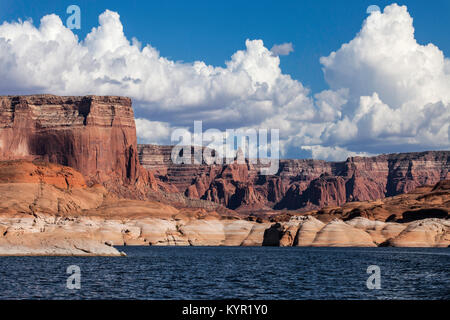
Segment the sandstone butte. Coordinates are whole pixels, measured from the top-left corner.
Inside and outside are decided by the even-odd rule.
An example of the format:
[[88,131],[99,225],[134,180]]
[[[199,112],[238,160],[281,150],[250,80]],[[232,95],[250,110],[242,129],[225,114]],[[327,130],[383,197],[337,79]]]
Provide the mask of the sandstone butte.
[[210,245],[257,246],[261,245],[290,246],[393,246],[446,247],[450,245],[448,212],[450,205],[449,150],[349,158],[343,162],[328,162],[317,160],[281,160],[279,172],[271,177],[258,174],[259,164],[200,165],[175,165],[170,160],[171,146],[137,145],[133,111],[130,99],[122,97],[63,97],[51,95],[0,96],[0,255],[121,255],[112,245]]

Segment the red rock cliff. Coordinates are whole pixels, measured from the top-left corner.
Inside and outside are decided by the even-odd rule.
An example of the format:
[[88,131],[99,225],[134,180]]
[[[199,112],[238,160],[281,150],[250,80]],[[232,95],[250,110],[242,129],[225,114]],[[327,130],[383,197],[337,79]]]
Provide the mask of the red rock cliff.
[[109,96],[105,97],[93,96],[78,97],[46,95],[33,95],[29,96],[0,96],[0,160],[19,159],[39,159],[72,167],[84,174],[89,181],[96,182],[104,182],[114,177],[126,184],[134,182],[138,175],[139,165],[137,158],[136,141],[136,132],[132,107],[130,98]]
[[436,183],[440,180],[449,179],[450,151],[443,151],[382,155],[374,157],[353,157],[344,162],[328,162],[317,160],[280,160],[279,173],[271,176],[260,176],[257,165],[247,164],[213,165],[175,165],[170,161],[171,147],[159,146],[137,145],[133,111],[130,98],[109,96],[63,97],[51,95],[34,95],[30,96],[0,96],[0,160],[23,159],[39,159],[72,167],[81,172],[89,183],[103,183],[110,191],[128,198],[146,198],[148,189],[159,190],[169,193],[180,192],[193,199],[209,200],[226,206],[232,209],[252,210],[267,209],[293,209],[342,205],[346,202],[372,200],[411,191],[420,185]]
[[144,167],[152,170],[159,179],[174,185],[188,197],[210,200],[224,205],[232,209],[252,210],[265,209],[301,209],[320,208],[326,206],[339,206],[350,201],[363,201],[379,199],[411,191],[422,185],[432,185],[441,180],[450,178],[450,151],[434,151],[426,152],[382,155],[373,157],[352,157],[343,162],[327,162],[320,160],[294,160],[284,159],[280,160],[280,169],[276,175],[268,176],[259,175],[257,166],[250,164],[213,165],[174,165],[170,159],[171,146],[138,145],[139,160]]

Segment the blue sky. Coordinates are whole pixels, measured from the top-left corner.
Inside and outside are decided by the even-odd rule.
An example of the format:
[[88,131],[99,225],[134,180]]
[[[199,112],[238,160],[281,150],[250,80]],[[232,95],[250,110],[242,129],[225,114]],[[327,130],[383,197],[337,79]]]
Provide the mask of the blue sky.
[[[0,1],[0,94],[52,93],[62,95],[125,95],[133,99],[139,143],[168,144],[174,128],[192,128],[195,120],[202,120],[204,129],[279,129],[282,156],[342,160],[349,156],[399,152],[450,149],[450,37],[450,2],[446,0],[423,1],[419,0],[391,2],[370,0],[240,1],[26,1]],[[67,7],[74,4],[81,8],[81,30],[70,30],[66,27]],[[271,47],[292,44],[294,50],[286,55],[276,54]],[[371,5],[378,5],[382,11],[369,14],[365,11]]]
[[[44,1],[2,0],[0,4],[0,21],[8,21],[31,18],[37,26],[40,19],[44,14],[57,13],[64,21],[68,16],[65,9],[73,3],[81,7],[82,19],[82,29],[73,31],[82,38],[94,27],[98,25],[98,17],[106,8],[120,13],[125,33],[129,38],[136,37],[143,43],[148,43],[157,48],[164,57],[189,62],[200,60],[216,66],[224,64],[236,50],[243,49],[245,39],[262,39],[267,47],[271,48],[273,44],[292,42],[295,51],[289,55],[281,58],[281,69],[316,92],[327,88],[318,59],[339,48],[341,44],[352,39],[360,29],[362,21],[367,17],[366,10],[369,5],[377,5],[382,8],[393,1],[357,0],[308,0],[298,1],[288,0],[270,1],[266,0],[254,1],[231,0],[223,1],[200,0],[142,1],[131,0],[85,1]],[[435,44],[448,56],[450,52],[450,40],[448,30],[450,30],[450,0],[434,0],[430,2],[421,0],[413,1],[397,1],[398,4],[406,4],[414,20],[417,42],[424,44],[431,42]]]

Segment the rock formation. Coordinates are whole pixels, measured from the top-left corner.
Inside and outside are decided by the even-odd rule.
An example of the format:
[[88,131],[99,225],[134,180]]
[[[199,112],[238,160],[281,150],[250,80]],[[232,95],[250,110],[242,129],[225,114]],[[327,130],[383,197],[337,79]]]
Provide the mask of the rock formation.
[[83,97],[65,97],[49,95],[35,95],[31,96],[0,96],[0,160],[19,159],[39,159],[72,167],[79,171],[91,181],[96,182],[102,182],[108,180],[113,176],[125,183],[134,182],[138,175],[138,166],[136,144],[136,133],[132,106],[130,98],[108,96],[108,97],[89,96]]
[[418,185],[433,184],[441,180],[450,178],[450,151],[382,155],[374,157],[353,157],[344,162],[328,162],[317,160],[280,160],[279,172],[272,176],[259,175],[260,164],[231,164],[219,165],[193,164],[173,164],[171,160],[172,146],[137,145],[133,111],[130,98],[107,96],[63,97],[51,95],[32,95],[28,96],[0,96],[0,160],[25,159],[38,159],[69,166],[81,172],[86,178],[88,184],[101,183],[109,190],[125,198],[148,199],[148,191],[161,191],[165,193],[180,193],[190,199],[201,199],[242,211],[281,209],[311,209],[329,206],[339,206],[347,202],[373,200],[413,191]]
[[211,210],[190,208],[179,209],[161,202],[123,199],[108,191],[100,184],[89,186],[81,173],[69,167],[40,161],[11,160],[0,162],[0,255],[121,255],[112,245],[261,245],[264,231],[271,224],[251,222],[227,211],[221,214]]
[[419,247],[450,247],[450,222],[449,218],[450,202],[450,180],[439,181],[435,186],[425,186],[419,187],[409,193],[386,198],[382,200],[347,203],[340,207],[329,207],[296,215],[295,214],[278,216],[276,222],[265,232],[263,245],[282,246],[361,246],[365,247],[376,246]]
[[401,247],[450,247],[450,220],[434,219],[423,219],[425,220],[416,221],[411,223],[400,233],[395,237],[386,240],[386,245]]
[[317,160],[280,160],[279,173],[269,176],[259,174],[262,164],[252,162],[220,164],[174,164],[171,160],[172,146],[137,145],[133,112],[130,99],[121,97],[62,97],[50,95],[0,96],[0,254],[121,255],[112,245],[244,245],[307,246],[448,246],[450,194],[450,152],[444,151],[382,155],[374,157],[352,157],[343,162],[328,162]]
[[364,218],[355,218],[349,221],[344,221],[337,219],[324,223],[311,216],[305,216],[301,217],[293,217],[287,222],[273,224],[264,234],[263,246],[302,246],[325,247],[370,247],[383,246],[406,247],[446,247],[450,246],[450,221],[442,219],[430,218],[409,223],[377,222],[371,221]]
[[251,163],[215,165],[199,164],[173,164],[170,158],[172,147],[168,146],[138,145],[139,160],[142,166],[153,172],[158,179],[176,187],[178,191],[191,198],[204,199],[219,203],[233,209],[244,211],[267,209],[311,209],[329,206],[340,206],[347,202],[374,200],[409,192],[422,185],[436,183],[441,180],[450,179],[450,151],[442,151],[383,155],[372,157],[352,157],[343,162],[327,162],[319,160],[295,160],[281,159],[279,172],[272,176],[259,175],[259,166]]
[[432,186],[421,186],[410,192],[387,198],[381,200],[358,202],[350,202],[346,203],[340,207],[326,207],[310,213],[322,221],[327,222],[336,218],[346,220],[350,220],[357,217],[362,217],[367,219],[388,222],[410,222],[418,220],[430,218],[449,219],[450,201],[450,180],[443,180]]
[[[89,186],[80,173],[72,168],[40,161],[11,160],[0,163],[0,255],[121,255],[111,245],[210,245],[255,246],[266,245],[283,246],[450,246],[450,226],[447,219],[426,217],[427,208],[439,206],[448,211],[449,185],[447,181],[438,183],[435,187],[423,187],[408,194],[385,199],[392,210],[410,212],[412,207],[422,210],[421,216],[415,216],[418,220],[403,223],[376,221],[360,216],[349,219],[351,211],[335,209],[333,214],[327,214],[320,210],[301,215],[294,215],[284,222],[278,214],[280,221],[274,224],[264,219],[246,218],[230,210],[220,213],[211,208],[176,208],[158,201],[123,199],[98,184]],[[359,203],[369,211],[375,208],[375,202]],[[399,213],[398,220],[402,222],[404,215]],[[376,214],[368,217],[377,218]]]

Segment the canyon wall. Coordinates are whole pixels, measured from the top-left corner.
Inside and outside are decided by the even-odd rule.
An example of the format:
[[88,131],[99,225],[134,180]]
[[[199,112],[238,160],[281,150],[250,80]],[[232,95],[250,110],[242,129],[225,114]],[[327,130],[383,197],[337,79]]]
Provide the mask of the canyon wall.
[[69,166],[78,170],[92,182],[103,182],[115,178],[121,183],[131,183],[135,181],[139,173],[139,164],[137,160],[136,139],[136,132],[133,111],[130,98],[109,96],[105,97],[93,96],[77,97],[46,95],[32,95],[30,96],[0,96],[0,160],[21,159],[38,159]]
[[343,207],[300,214],[293,212],[275,215],[275,220],[241,217],[233,212],[227,214],[196,208],[176,208],[158,201],[119,199],[100,185],[88,186],[81,174],[72,168],[46,162],[13,161],[0,161],[0,255],[121,255],[112,245],[256,246],[360,246],[364,247],[387,246],[448,247],[450,243],[450,222],[449,218],[450,180],[440,182],[434,186],[418,188],[410,193],[371,202],[347,203]]
[[222,204],[229,208],[243,210],[298,209],[313,209],[329,206],[339,206],[350,201],[364,201],[384,198],[408,192],[422,185],[432,185],[441,180],[450,178],[450,151],[433,151],[427,152],[381,155],[373,157],[352,157],[343,162],[328,162],[320,160],[298,160],[281,159],[278,174],[267,176],[259,174],[259,166],[251,163],[215,165],[199,164],[173,164],[170,158],[172,148],[168,146],[138,145],[139,160],[142,166],[153,172],[158,179],[174,186],[188,197],[208,200]]
[[[227,245],[400,246],[446,246],[450,245],[448,216],[450,186],[449,181],[450,151],[437,151],[383,155],[372,157],[353,157],[341,162],[329,162],[318,160],[281,160],[276,175],[261,175],[259,171],[262,165],[249,162],[224,164],[174,164],[171,160],[172,146],[137,145],[133,111],[130,99],[121,97],[62,97],[50,95],[0,96],[0,254],[121,255],[111,244],[168,245]],[[437,184],[433,187],[416,187]]]
[[298,209],[307,210],[330,206],[339,206],[347,202],[378,199],[410,191],[420,185],[431,184],[449,178],[450,152],[444,151],[382,155],[374,157],[352,157],[343,162],[328,162],[317,160],[280,160],[278,174],[267,176],[259,174],[260,165],[247,162],[243,164],[234,163],[225,165],[189,164],[176,165],[171,162],[171,146],[137,145],[133,110],[130,98],[109,96],[64,97],[51,95],[32,95],[28,96],[0,96],[0,160],[24,159],[29,160],[36,159],[73,167],[84,175],[89,185],[97,183],[103,184],[108,190],[124,198],[149,199],[149,190],[158,192],[152,196],[157,200],[168,198],[167,202],[190,203],[204,207],[211,203],[242,211],[251,211],[281,209]]

